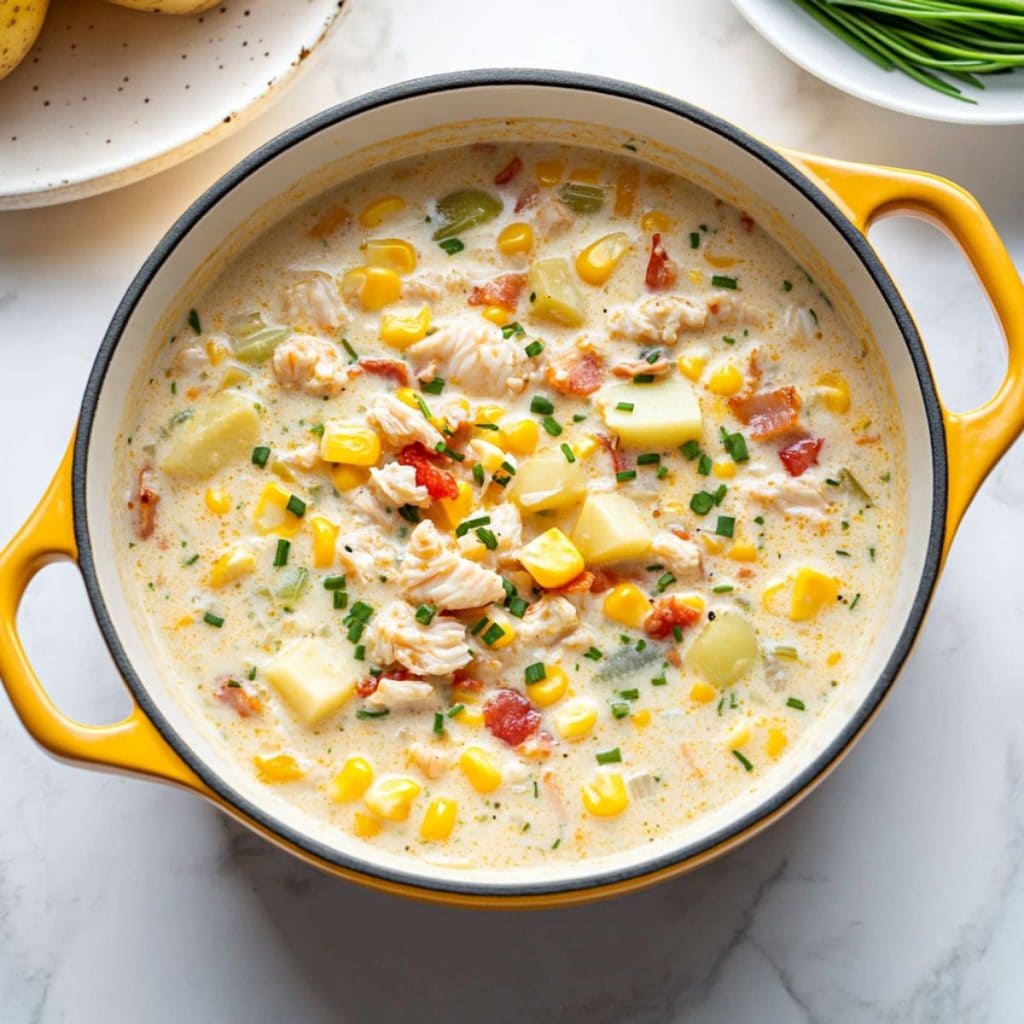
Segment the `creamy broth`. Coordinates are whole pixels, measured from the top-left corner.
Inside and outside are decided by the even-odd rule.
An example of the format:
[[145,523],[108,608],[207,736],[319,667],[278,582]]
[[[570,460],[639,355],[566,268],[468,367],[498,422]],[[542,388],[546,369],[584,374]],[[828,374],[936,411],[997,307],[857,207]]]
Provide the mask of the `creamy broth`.
[[871,342],[850,329],[815,282],[743,212],[626,154],[529,144],[467,147],[388,166],[346,183],[287,218],[226,269],[158,348],[117,439],[114,505],[126,587],[173,689],[246,773],[319,823],[321,834],[455,867],[501,869],[606,855],[659,839],[743,794],[789,757],[854,678],[885,614],[903,540],[905,467],[901,426],[886,371]]

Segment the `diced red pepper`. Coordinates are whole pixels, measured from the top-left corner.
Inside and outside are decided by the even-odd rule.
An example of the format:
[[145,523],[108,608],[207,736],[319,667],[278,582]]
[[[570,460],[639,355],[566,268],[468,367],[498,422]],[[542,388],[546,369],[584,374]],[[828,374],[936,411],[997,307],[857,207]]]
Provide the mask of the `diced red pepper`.
[[236,680],[226,676],[219,679],[214,695],[217,700],[232,708],[243,719],[261,714],[262,706],[258,698],[251,694]]
[[550,366],[546,372],[546,377],[550,386],[561,394],[577,397],[589,396],[600,388],[603,378],[603,361],[597,356],[587,353],[571,361],[567,366]]
[[491,733],[497,738],[512,746],[517,746],[539,730],[541,718],[528,701],[520,692],[507,689],[498,689],[484,707],[484,722]]
[[812,466],[817,465],[819,454],[825,439],[820,437],[805,436],[794,441],[779,449],[779,457],[790,476],[799,477]]
[[754,219],[749,215],[743,212],[740,216],[740,224],[747,233],[752,232],[756,225]]
[[595,581],[595,576],[593,572],[584,570],[566,584],[549,592],[565,595],[584,593],[591,590]]
[[521,213],[533,208],[537,203],[539,196],[539,187],[534,184],[528,186],[522,190],[517,198],[514,210],[515,213]]
[[449,473],[436,467],[435,463],[440,459],[436,453],[431,453],[421,442],[416,442],[404,448],[398,453],[397,460],[400,464],[413,467],[416,472],[416,485],[426,488],[430,497],[435,500],[445,498],[453,499],[458,497],[458,488],[454,477]]
[[526,274],[507,274],[498,277],[481,286],[474,287],[470,294],[468,301],[471,306],[498,306],[511,311],[515,310],[521,293],[526,283]]
[[408,366],[400,360],[386,359],[361,359],[357,365],[367,373],[393,380],[400,386],[407,386],[409,381]]
[[619,446],[618,438],[612,438],[602,433],[595,433],[594,438],[608,454],[612,460],[613,468],[616,473],[621,472],[629,468],[629,462]]
[[473,675],[473,663],[455,671],[452,676],[452,685],[457,688],[469,691],[477,692],[483,689],[484,683]]
[[129,508],[135,512],[135,532],[138,538],[142,540],[148,539],[152,534],[155,528],[157,507],[160,497],[154,483],[154,472],[150,466],[145,466],[138,473],[136,492],[129,504]]
[[493,177],[495,185],[503,185],[512,181],[522,169],[523,164],[518,155],[514,155],[509,163]]
[[672,634],[675,626],[683,628],[693,625],[700,620],[702,614],[684,602],[681,597],[674,595],[657,600],[644,622],[644,630],[651,638],[662,639]]
[[744,424],[750,427],[750,433],[753,438],[761,440],[773,438],[792,428],[796,422],[801,405],[800,396],[794,387],[787,386],[770,391],[730,397],[728,401],[731,409]]
[[378,689],[380,676],[367,676],[357,682],[355,688],[357,695],[364,698],[373,694]]
[[661,236],[658,232],[652,235],[651,251],[646,271],[645,280],[647,286],[653,290],[662,290],[670,287],[677,281],[677,270],[674,261],[670,258],[661,242]]

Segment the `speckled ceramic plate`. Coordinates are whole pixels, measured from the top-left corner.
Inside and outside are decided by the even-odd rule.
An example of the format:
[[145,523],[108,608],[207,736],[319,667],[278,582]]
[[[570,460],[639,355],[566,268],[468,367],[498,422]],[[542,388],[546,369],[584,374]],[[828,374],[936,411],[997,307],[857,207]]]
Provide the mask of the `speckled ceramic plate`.
[[966,87],[964,93],[977,101],[973,104],[961,102],[934,91],[902,74],[881,69],[831,33],[790,0],[733,0],[734,5],[753,28],[789,59],[828,84],[869,102],[903,113],[938,121],[969,124],[1004,125],[1024,123],[1024,70],[1018,69],[1012,74],[986,77],[984,91]]
[[24,62],[0,84],[0,209],[38,206],[76,199],[128,184],[186,159],[244,123],[265,104],[278,96],[336,19],[346,0],[230,0],[198,16],[180,17],[136,12],[98,0],[60,0],[52,3],[42,34]]

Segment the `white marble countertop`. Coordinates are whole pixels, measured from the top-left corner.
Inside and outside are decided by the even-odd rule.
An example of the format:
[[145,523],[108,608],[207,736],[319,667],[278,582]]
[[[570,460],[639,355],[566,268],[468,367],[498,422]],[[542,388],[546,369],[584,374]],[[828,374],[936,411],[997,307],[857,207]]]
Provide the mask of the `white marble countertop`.
[[[384,897],[329,879],[252,837],[195,798],[142,782],[74,770],[46,759],[29,739],[0,696],[0,1012],[5,1024],[66,1021],[247,1022],[526,1020],[745,1022],[1018,1021],[1024,992],[1024,717],[1020,713],[1024,635],[1020,627],[1024,450],[1019,445],[995,472],[967,517],[916,650],[881,717],[832,777],[781,823],[711,867],[638,895],[580,909],[513,915],[448,910]],[[838,156],[924,168],[955,178],[981,198],[1019,262],[1024,264],[1023,131],[950,127],[908,119],[849,99],[798,70],[750,31],[724,0],[523,0],[498,7],[455,0],[352,0],[352,9],[292,93],[255,123],[192,162],[122,191],[57,208],[0,214],[0,539],[14,532],[43,490],[65,446],[96,345],[125,286],[150,248],[187,203],[253,146],[307,114],[381,84],[447,69],[515,65],[591,71],[641,82],[700,104],[774,142]],[[1003,358],[992,317],[958,253],[929,228],[901,219],[872,233],[920,321],[944,392],[953,406],[968,407],[991,393]],[[22,614],[23,631],[43,678],[61,707],[88,720],[109,722],[127,702],[95,628],[73,567],[46,569],[31,589]]]

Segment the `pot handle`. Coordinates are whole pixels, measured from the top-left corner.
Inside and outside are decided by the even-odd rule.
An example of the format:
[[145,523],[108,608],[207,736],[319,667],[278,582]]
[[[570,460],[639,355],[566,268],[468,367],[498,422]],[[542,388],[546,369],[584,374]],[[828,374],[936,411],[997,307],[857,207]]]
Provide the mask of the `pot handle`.
[[962,188],[947,180],[924,172],[848,162],[793,152],[790,157],[820,181],[863,233],[880,217],[901,213],[922,217],[939,226],[959,244],[974,270],[993,307],[1004,334],[1008,352],[1006,374],[993,397],[973,411],[954,413],[943,405],[949,474],[949,483],[943,557],[968,506],[987,475],[1024,428],[1024,285],[1001,239],[977,200]]
[[55,560],[78,561],[73,525],[71,484],[74,441],[73,437],[57,472],[35,510],[0,555],[0,678],[24,727],[43,748],[58,759],[114,771],[134,773],[186,786],[205,793],[204,785],[169,746],[137,703],[126,718],[112,725],[92,726],[68,718],[53,704],[29,662],[16,628],[17,612],[26,587],[38,571]]

